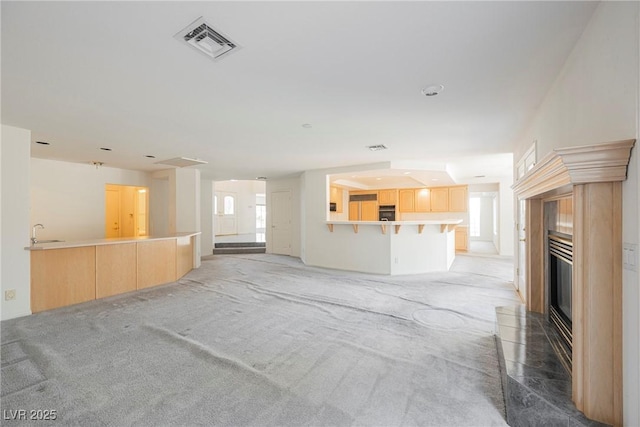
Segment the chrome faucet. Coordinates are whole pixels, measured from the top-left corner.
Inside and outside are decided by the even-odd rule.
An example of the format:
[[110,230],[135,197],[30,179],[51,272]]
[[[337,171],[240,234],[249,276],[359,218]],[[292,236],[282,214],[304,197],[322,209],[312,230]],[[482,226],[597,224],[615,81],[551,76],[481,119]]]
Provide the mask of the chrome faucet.
[[38,242],[36,235],[36,229],[39,228],[44,229],[44,228],[43,224],[35,224],[32,229],[32,231],[31,244],[34,245]]

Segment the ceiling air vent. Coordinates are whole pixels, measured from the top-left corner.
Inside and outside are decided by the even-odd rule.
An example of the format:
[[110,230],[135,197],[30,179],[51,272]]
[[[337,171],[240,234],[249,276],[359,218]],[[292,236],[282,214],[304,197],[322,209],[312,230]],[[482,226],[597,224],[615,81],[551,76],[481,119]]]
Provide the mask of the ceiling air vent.
[[367,146],[368,149],[372,151],[376,151],[385,150],[388,148],[385,145],[381,144],[377,145],[375,145]]
[[178,40],[191,46],[207,56],[214,61],[239,49],[239,45],[204,21],[202,16],[174,36]]
[[189,158],[185,157],[179,157],[155,162],[155,164],[168,165],[172,166],[181,167],[179,168],[197,165],[207,164],[207,162],[202,160]]

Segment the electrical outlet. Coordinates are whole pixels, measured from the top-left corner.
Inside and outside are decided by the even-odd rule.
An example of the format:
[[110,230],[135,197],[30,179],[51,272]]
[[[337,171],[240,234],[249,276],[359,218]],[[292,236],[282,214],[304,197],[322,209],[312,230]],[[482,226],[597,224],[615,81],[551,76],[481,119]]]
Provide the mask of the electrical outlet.
[[623,248],[623,268],[632,271],[638,271],[638,244],[624,243]]
[[16,296],[16,292],[15,289],[5,290],[5,301],[14,300]]

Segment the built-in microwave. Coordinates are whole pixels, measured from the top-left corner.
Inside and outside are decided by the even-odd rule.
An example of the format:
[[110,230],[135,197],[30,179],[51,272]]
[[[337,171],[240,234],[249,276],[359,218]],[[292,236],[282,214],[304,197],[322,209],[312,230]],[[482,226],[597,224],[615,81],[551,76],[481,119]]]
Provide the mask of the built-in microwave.
[[337,210],[337,208],[336,203],[332,202],[330,203],[329,204],[329,208],[330,212],[336,212]]
[[395,205],[380,205],[379,208],[379,221],[395,221]]

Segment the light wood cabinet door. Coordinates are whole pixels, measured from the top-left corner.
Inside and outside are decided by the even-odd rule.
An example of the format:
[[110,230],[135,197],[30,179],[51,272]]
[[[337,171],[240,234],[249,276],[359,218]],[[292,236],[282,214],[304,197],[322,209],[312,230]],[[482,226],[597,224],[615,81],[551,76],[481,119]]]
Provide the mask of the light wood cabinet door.
[[468,195],[467,186],[457,186],[455,187],[449,187],[449,212],[468,212]]
[[378,221],[378,203],[375,201],[362,201],[361,204],[361,216],[360,221]]
[[431,188],[430,192],[431,202],[431,212],[447,212],[449,209],[449,187],[439,187],[437,188]]
[[426,188],[422,188],[420,189],[415,189],[415,212],[418,212],[422,213],[431,211],[431,196],[430,189]]
[[455,251],[468,251],[468,227],[464,226],[458,226],[455,230]]
[[349,221],[358,221],[360,216],[360,203],[362,202],[349,202]]
[[330,189],[330,202],[336,204],[336,212],[338,213],[342,213],[343,211],[343,189],[339,187],[331,186]]
[[415,194],[414,189],[402,189],[398,191],[399,201],[399,212],[403,213],[404,212],[415,212]]
[[397,201],[397,190],[395,189],[388,189],[386,190],[379,190],[378,195],[378,201],[379,205],[395,205]]

